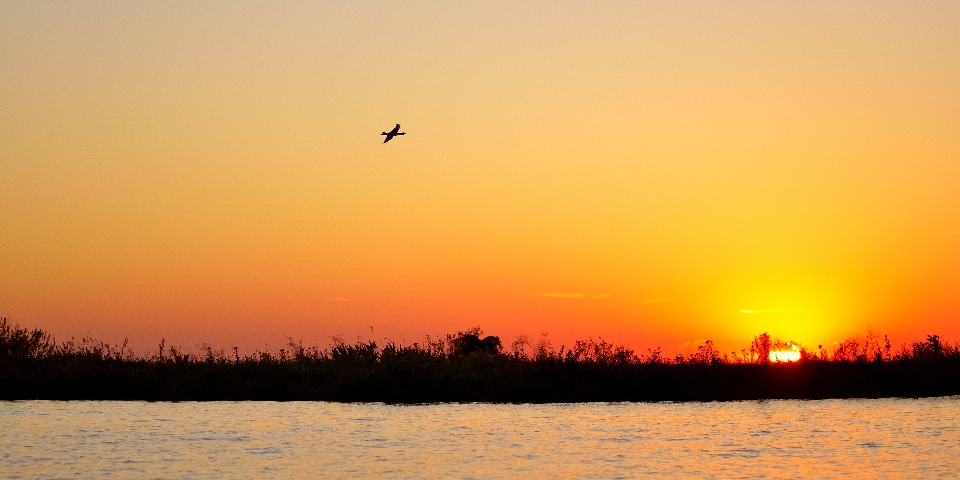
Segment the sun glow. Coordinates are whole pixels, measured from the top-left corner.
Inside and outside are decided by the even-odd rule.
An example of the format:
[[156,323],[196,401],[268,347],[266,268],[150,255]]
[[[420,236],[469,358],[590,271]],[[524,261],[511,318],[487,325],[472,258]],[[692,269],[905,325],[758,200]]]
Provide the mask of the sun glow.
[[769,358],[771,362],[795,362],[799,360],[801,356],[801,354],[796,344],[791,344],[789,349],[772,349],[769,353]]

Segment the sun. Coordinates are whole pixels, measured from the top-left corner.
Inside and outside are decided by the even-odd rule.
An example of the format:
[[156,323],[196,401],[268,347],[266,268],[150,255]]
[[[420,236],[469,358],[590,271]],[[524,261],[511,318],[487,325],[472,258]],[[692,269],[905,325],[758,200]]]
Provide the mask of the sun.
[[769,358],[771,362],[779,363],[780,362],[795,362],[801,359],[801,354],[796,344],[791,343],[783,346],[778,345],[771,349],[769,353]]

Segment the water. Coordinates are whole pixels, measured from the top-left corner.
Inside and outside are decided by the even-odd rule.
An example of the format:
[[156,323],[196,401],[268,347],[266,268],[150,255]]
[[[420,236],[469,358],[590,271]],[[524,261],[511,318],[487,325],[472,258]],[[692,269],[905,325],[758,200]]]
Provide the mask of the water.
[[0,402],[0,476],[9,478],[100,477],[149,478],[300,478],[405,477],[411,478],[586,477],[839,477],[954,477],[960,469],[960,397],[929,399],[906,399],[700,403],[516,405],[452,404],[407,406],[302,402],[174,403],[113,402]]

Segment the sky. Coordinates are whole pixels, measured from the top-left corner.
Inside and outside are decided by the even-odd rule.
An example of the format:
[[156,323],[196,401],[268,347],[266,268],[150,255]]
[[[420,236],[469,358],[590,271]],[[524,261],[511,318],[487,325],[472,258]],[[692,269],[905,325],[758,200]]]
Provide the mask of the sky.
[[[745,347],[760,332],[813,347],[876,331],[903,343],[934,334],[960,341],[960,2],[950,1],[569,2],[571,1],[105,2],[4,1],[0,10],[0,314],[19,324],[48,330],[59,339],[85,336],[148,347],[165,338],[168,344],[255,348],[282,345],[288,337],[323,346],[334,336],[410,343],[476,326],[509,342],[523,334],[535,342],[545,334],[555,346],[590,337],[681,354],[709,338],[726,351]],[[380,134],[398,122],[407,134],[384,145]]]

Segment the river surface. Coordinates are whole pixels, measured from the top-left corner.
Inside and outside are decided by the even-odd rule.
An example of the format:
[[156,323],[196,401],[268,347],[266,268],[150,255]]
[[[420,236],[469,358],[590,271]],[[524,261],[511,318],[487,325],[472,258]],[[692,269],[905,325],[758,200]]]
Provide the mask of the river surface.
[[410,478],[504,478],[755,477],[954,477],[960,472],[960,397],[907,399],[694,403],[616,403],[524,405],[476,404],[395,405],[304,402],[239,402],[189,403],[0,401],[0,478],[344,478],[367,477]]

